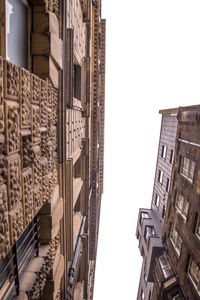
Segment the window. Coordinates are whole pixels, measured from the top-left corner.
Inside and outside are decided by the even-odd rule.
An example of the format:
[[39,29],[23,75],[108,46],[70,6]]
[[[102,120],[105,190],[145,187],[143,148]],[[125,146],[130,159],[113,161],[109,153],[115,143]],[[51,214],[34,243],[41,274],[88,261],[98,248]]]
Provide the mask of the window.
[[185,157],[183,157],[181,164],[181,175],[182,175],[186,178],[191,182],[193,181],[194,174],[195,168],[195,162],[194,162],[191,160]]
[[81,100],[81,66],[79,65],[74,64],[74,97],[79,100]]
[[151,300],[152,294],[152,292],[150,290],[149,293],[148,300]]
[[171,232],[170,233],[170,239],[174,247],[174,250],[175,248],[177,254],[178,254],[179,257],[180,255],[182,244],[182,240],[179,234],[175,228],[172,228]]
[[142,300],[146,299],[144,297],[144,291],[142,289],[141,294],[141,300]]
[[169,268],[167,261],[164,255],[163,255],[159,257],[158,260],[164,276],[165,278],[165,279],[171,276],[172,275],[172,271],[171,268]]
[[162,218],[164,218],[166,213],[166,209],[165,205],[163,205],[162,216]]
[[149,219],[149,214],[146,212],[141,212],[140,219],[140,225],[141,223],[144,218]]
[[146,226],[145,229],[144,238],[147,243],[150,237],[155,236],[155,230],[153,226]]
[[170,179],[168,177],[167,179],[166,188],[166,192],[169,192],[170,183]]
[[159,205],[160,199],[158,194],[156,194],[155,197],[155,206],[158,207],[159,207]]
[[198,238],[200,239],[200,216],[198,215],[197,221],[195,229],[195,233]]
[[163,180],[163,171],[161,170],[159,170],[158,175],[158,182],[162,184]]
[[192,257],[190,257],[188,269],[188,275],[192,282],[198,294],[200,295],[200,269],[196,262],[195,261]]
[[177,294],[173,296],[172,295],[172,300],[184,300],[184,299],[179,293]]
[[167,147],[164,145],[162,145],[161,156],[164,160],[166,157]]
[[26,1],[16,0],[6,0],[6,58],[17,65],[21,67],[28,68],[28,2],[25,6]]
[[185,199],[184,198],[180,193],[177,193],[176,198],[176,205],[175,203],[176,208],[183,218],[186,220],[188,212],[189,206],[189,204],[187,200]]
[[170,156],[170,164],[172,164],[174,159],[174,151],[175,150],[171,149]]

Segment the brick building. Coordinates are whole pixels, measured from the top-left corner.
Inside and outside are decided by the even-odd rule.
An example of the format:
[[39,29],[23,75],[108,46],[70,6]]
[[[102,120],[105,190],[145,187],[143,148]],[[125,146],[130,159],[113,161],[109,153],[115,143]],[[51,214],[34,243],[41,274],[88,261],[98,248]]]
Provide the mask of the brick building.
[[0,0],[0,158],[0,299],[93,299],[93,291],[101,197],[103,190],[104,117],[105,53],[105,20],[101,20],[101,0],[32,0],[28,1],[14,0]]

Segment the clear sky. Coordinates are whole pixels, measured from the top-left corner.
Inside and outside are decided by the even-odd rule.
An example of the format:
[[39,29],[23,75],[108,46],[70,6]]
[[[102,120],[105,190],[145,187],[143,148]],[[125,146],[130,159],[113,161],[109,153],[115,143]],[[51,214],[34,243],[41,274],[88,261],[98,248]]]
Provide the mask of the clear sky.
[[200,1],[186,0],[126,0],[122,1],[112,0],[102,0],[102,17],[106,19],[106,89],[105,148],[104,193],[102,199],[102,203],[95,283],[94,300],[136,300],[141,264],[141,259],[135,234],[138,211],[139,207],[149,207],[151,202],[161,118],[159,114],[159,109],[196,104],[200,104]]

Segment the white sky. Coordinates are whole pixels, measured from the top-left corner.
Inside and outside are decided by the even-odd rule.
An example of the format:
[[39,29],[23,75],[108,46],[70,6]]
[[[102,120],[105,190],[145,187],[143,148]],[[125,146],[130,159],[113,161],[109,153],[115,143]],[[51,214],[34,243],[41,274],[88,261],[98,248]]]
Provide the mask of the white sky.
[[200,1],[158,0],[126,0],[122,1],[112,0],[102,0],[102,17],[106,19],[107,26],[106,33],[106,100],[104,192],[102,202],[100,229],[95,283],[94,300],[136,300],[141,264],[141,259],[135,234],[138,211],[139,207],[149,207],[152,193],[161,119],[158,113],[159,109],[196,104],[200,104]]

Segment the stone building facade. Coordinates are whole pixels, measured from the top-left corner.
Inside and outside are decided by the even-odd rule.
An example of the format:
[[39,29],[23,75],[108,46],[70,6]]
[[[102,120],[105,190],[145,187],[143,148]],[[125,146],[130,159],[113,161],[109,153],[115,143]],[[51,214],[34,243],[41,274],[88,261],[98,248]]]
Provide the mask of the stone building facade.
[[0,299],[93,299],[93,292],[101,197],[103,190],[104,121],[105,52],[105,20],[101,19],[101,0],[33,0],[29,1],[13,0],[0,0],[0,155]]
[[139,210],[136,234],[139,241],[139,247],[143,260],[138,291],[137,300],[151,299],[152,295],[154,281],[153,272],[156,257],[161,254],[163,250],[162,235],[162,230],[167,206],[168,194],[170,188],[171,176],[174,154],[175,144],[177,129],[177,109],[161,110],[162,117],[160,135],[155,176],[152,196],[151,209],[143,208]]

